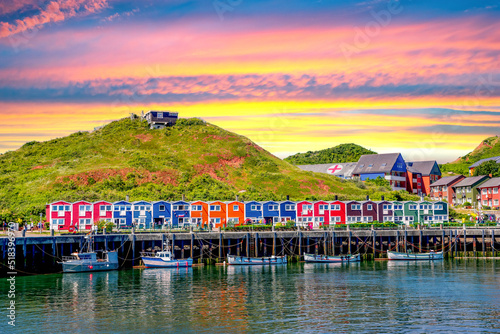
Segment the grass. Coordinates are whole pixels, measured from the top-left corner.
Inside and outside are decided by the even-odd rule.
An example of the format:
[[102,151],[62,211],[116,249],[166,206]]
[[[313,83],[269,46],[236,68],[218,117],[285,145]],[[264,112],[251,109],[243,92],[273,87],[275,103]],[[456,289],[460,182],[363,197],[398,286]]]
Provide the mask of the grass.
[[45,205],[56,200],[64,200],[72,202],[79,200],[96,201],[100,199],[111,201],[123,200],[128,194],[131,200],[178,200],[184,194],[187,200],[231,200],[239,193],[240,200],[284,200],[288,194],[291,200],[333,200],[336,194],[341,200],[353,199],[360,200],[369,195],[373,199],[379,199],[382,194],[389,200],[401,200],[414,197],[404,192],[391,192],[386,189],[342,180],[330,175],[303,171],[285,161],[277,158],[248,139],[197,119],[180,119],[175,126],[160,130],[150,130],[147,123],[138,119],[127,118],[111,123],[95,132],[78,132],[68,136],[44,142],[29,142],[17,150],[0,155],[0,219],[7,221],[38,221],[40,213],[45,214]]

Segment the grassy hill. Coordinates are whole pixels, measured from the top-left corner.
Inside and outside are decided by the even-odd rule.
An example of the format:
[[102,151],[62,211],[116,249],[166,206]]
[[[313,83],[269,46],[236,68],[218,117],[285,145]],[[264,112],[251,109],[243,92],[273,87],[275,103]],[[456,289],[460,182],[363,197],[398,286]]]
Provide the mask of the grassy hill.
[[285,158],[284,160],[294,165],[317,164],[350,162],[357,162],[362,155],[369,154],[376,154],[376,152],[366,149],[361,146],[351,143],[347,144],[342,144],[335,147],[317,151],[311,151],[304,153],[299,153]]
[[129,194],[131,201],[168,199],[179,200],[184,193],[187,200],[225,200],[234,199],[237,193],[242,200],[284,200],[288,194],[292,200],[307,199],[333,199],[336,194],[342,199],[363,199],[369,193],[374,200],[382,194],[396,199],[403,195],[388,192],[383,188],[371,188],[361,183],[347,182],[330,175],[302,171],[296,167],[274,156],[246,138],[197,119],[180,119],[175,126],[161,130],[150,130],[145,120],[127,118],[113,122],[95,132],[81,132],[45,142],[29,142],[17,150],[0,155],[0,219],[9,221],[18,217],[36,219],[39,213],[44,212],[45,204],[58,200],[76,201],[82,199],[90,201],[101,199],[112,201],[123,199]]
[[484,140],[471,152],[462,157],[460,157],[456,160],[450,163],[440,165],[443,174],[450,172],[457,174],[467,175],[469,166],[478,161],[482,159],[491,157],[500,156],[500,139],[497,135],[493,137],[490,137]]

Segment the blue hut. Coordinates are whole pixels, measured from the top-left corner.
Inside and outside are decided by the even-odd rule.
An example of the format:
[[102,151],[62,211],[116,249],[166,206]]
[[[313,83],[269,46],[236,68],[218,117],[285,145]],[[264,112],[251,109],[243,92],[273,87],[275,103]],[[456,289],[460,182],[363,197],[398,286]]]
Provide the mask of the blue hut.
[[296,203],[288,200],[279,203],[280,209],[280,217],[282,222],[285,222],[289,220],[296,221],[297,216],[296,209]]
[[189,224],[190,218],[190,205],[188,202],[184,201],[178,201],[172,203],[172,227],[181,227],[185,225],[183,224]]
[[255,201],[245,202],[245,220],[247,223],[250,219],[253,223],[261,223],[263,219],[262,204],[262,203]]
[[118,228],[130,228],[132,225],[132,203],[125,201],[120,201],[113,203],[113,221]]
[[138,201],[133,203],[132,214],[133,212],[133,221],[139,229],[143,228],[146,229],[151,228],[152,224],[152,204],[148,202],[144,201]]
[[274,224],[280,222],[280,212],[279,203],[274,201],[268,201],[263,203],[262,204],[262,213],[266,224]]
[[153,209],[153,222],[154,228],[160,228],[164,226],[170,226],[172,222],[172,214],[171,205],[169,202],[163,201],[157,201],[152,203]]

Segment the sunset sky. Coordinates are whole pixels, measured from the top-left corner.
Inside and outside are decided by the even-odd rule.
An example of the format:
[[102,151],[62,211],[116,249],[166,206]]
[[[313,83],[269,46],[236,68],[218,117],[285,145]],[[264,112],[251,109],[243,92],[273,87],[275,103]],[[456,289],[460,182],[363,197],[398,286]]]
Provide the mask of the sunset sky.
[[162,1],[116,0],[1,0],[0,8],[0,152],[17,149],[29,140],[41,141],[63,136],[79,130],[85,131],[142,110],[170,110],[179,112],[181,117],[198,117],[249,138],[279,157],[353,142],[381,153],[402,152],[406,160],[436,159],[440,162],[450,161],[470,151],[485,137],[500,134],[500,8],[497,1],[456,1],[404,0],[399,1],[269,0],[166,0]]

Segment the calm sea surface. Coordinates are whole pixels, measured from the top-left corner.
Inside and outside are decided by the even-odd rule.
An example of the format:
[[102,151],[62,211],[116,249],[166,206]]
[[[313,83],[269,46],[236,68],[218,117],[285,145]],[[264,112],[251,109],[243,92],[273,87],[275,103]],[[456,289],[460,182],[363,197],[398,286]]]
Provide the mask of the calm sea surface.
[[1,279],[2,303],[2,316],[0,332],[38,333],[81,332],[115,333],[126,332],[149,333],[213,333],[217,332],[236,333],[253,332],[257,333],[392,332],[460,332],[500,332],[500,260],[456,260],[431,263],[368,262],[348,265],[300,264],[272,267],[212,267],[185,269],[167,269],[127,270],[97,273],[39,275],[27,277],[16,277],[16,328],[8,326],[6,314],[8,285],[5,279]]

